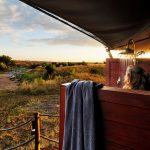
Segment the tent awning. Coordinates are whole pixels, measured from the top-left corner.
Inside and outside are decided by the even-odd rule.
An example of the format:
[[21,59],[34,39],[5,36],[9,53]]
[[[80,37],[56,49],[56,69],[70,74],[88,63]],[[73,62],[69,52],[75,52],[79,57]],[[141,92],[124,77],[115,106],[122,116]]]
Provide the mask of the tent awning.
[[[85,0],[87,1],[81,0],[58,0],[19,0],[42,11],[54,14],[83,29],[91,33],[101,40],[101,42],[109,48],[114,49],[121,48],[128,43],[129,40],[132,39],[135,41],[139,41],[137,45],[138,47],[143,49],[150,50],[150,11],[148,1],[146,0],[139,1],[135,0]],[[146,38],[148,40],[142,40]]]

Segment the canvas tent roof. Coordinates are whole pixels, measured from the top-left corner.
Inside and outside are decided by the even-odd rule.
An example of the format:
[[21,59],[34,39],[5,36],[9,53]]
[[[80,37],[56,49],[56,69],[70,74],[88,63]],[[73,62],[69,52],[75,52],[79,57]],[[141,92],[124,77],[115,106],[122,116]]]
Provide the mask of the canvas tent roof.
[[[94,37],[100,41],[105,45],[111,49],[121,48],[128,43],[129,40],[132,39],[137,42],[136,47],[141,49],[150,50],[150,11],[148,3],[146,0],[138,0],[140,1],[134,0],[85,0],[30,0],[20,0],[35,8],[45,12],[54,14],[83,29],[89,34],[92,33],[93,37]],[[146,38],[148,40],[142,40]]]

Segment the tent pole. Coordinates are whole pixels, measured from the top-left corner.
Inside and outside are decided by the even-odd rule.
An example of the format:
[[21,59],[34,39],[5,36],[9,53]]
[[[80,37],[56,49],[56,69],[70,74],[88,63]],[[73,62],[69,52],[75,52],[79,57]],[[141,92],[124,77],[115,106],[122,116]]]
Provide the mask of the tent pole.
[[111,53],[109,48],[106,48],[107,53],[108,51],[109,58],[113,58],[112,53]]

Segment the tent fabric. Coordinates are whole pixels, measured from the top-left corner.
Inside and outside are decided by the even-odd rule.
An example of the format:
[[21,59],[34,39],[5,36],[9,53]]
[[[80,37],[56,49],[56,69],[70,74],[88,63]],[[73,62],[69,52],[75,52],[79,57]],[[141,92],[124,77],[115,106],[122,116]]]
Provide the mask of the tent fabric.
[[[73,0],[59,0],[61,1],[55,0],[19,0],[29,5],[38,7],[46,11],[54,14],[66,20],[87,31],[91,33],[97,37],[101,39],[102,43],[106,45],[109,49],[116,49],[123,46],[127,44],[130,39],[137,41],[142,40],[140,39],[150,38],[150,12],[149,5],[147,0],[118,0]],[[145,40],[148,42],[139,42],[138,45],[141,48],[146,50],[150,49],[150,44],[149,40]],[[146,44],[146,49],[145,47]]]

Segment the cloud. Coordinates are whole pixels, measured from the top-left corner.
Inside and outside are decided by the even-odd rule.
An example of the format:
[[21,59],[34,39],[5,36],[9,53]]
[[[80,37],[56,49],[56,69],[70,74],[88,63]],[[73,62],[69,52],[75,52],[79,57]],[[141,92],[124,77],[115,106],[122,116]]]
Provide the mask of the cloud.
[[14,30],[13,26],[16,21],[19,20],[20,16],[19,10],[18,12],[17,10],[17,6],[14,4],[8,5],[6,1],[8,0],[0,0],[0,21],[1,19],[0,24],[0,34],[6,34],[10,33],[9,34],[13,32]]
[[101,46],[103,45],[97,42],[93,39],[90,38],[86,38],[86,36],[81,34],[82,35],[79,35],[75,32],[69,32],[69,31],[62,34],[54,36],[56,37],[44,38],[38,38],[30,39],[29,41],[31,45],[36,45],[38,43],[52,45],[67,45],[82,46],[90,46],[94,47]]
[[[13,30],[22,30],[28,32],[35,31],[40,28],[41,29],[48,31],[59,31],[61,32],[67,29],[67,27],[61,23],[46,15],[34,9],[29,6],[24,4],[21,2],[14,0],[0,0],[0,17],[1,23],[0,21],[0,26],[2,26],[6,25]],[[5,32],[5,28],[1,29],[4,33]]]
[[[27,45],[31,44],[42,43],[50,45],[54,45],[63,44],[79,46],[86,46],[88,45],[93,46],[97,46],[96,42],[90,38],[87,38],[87,36],[79,32],[48,16],[23,3],[19,1],[13,0],[0,0],[0,29],[0,35],[4,35],[8,34],[12,41],[17,41],[21,40],[27,42]],[[37,37],[37,38],[32,36],[31,34],[39,31],[42,32],[42,38]],[[26,34],[31,33],[30,36],[32,37],[24,38],[24,35],[28,35]],[[45,37],[43,37],[45,32],[46,33]]]

